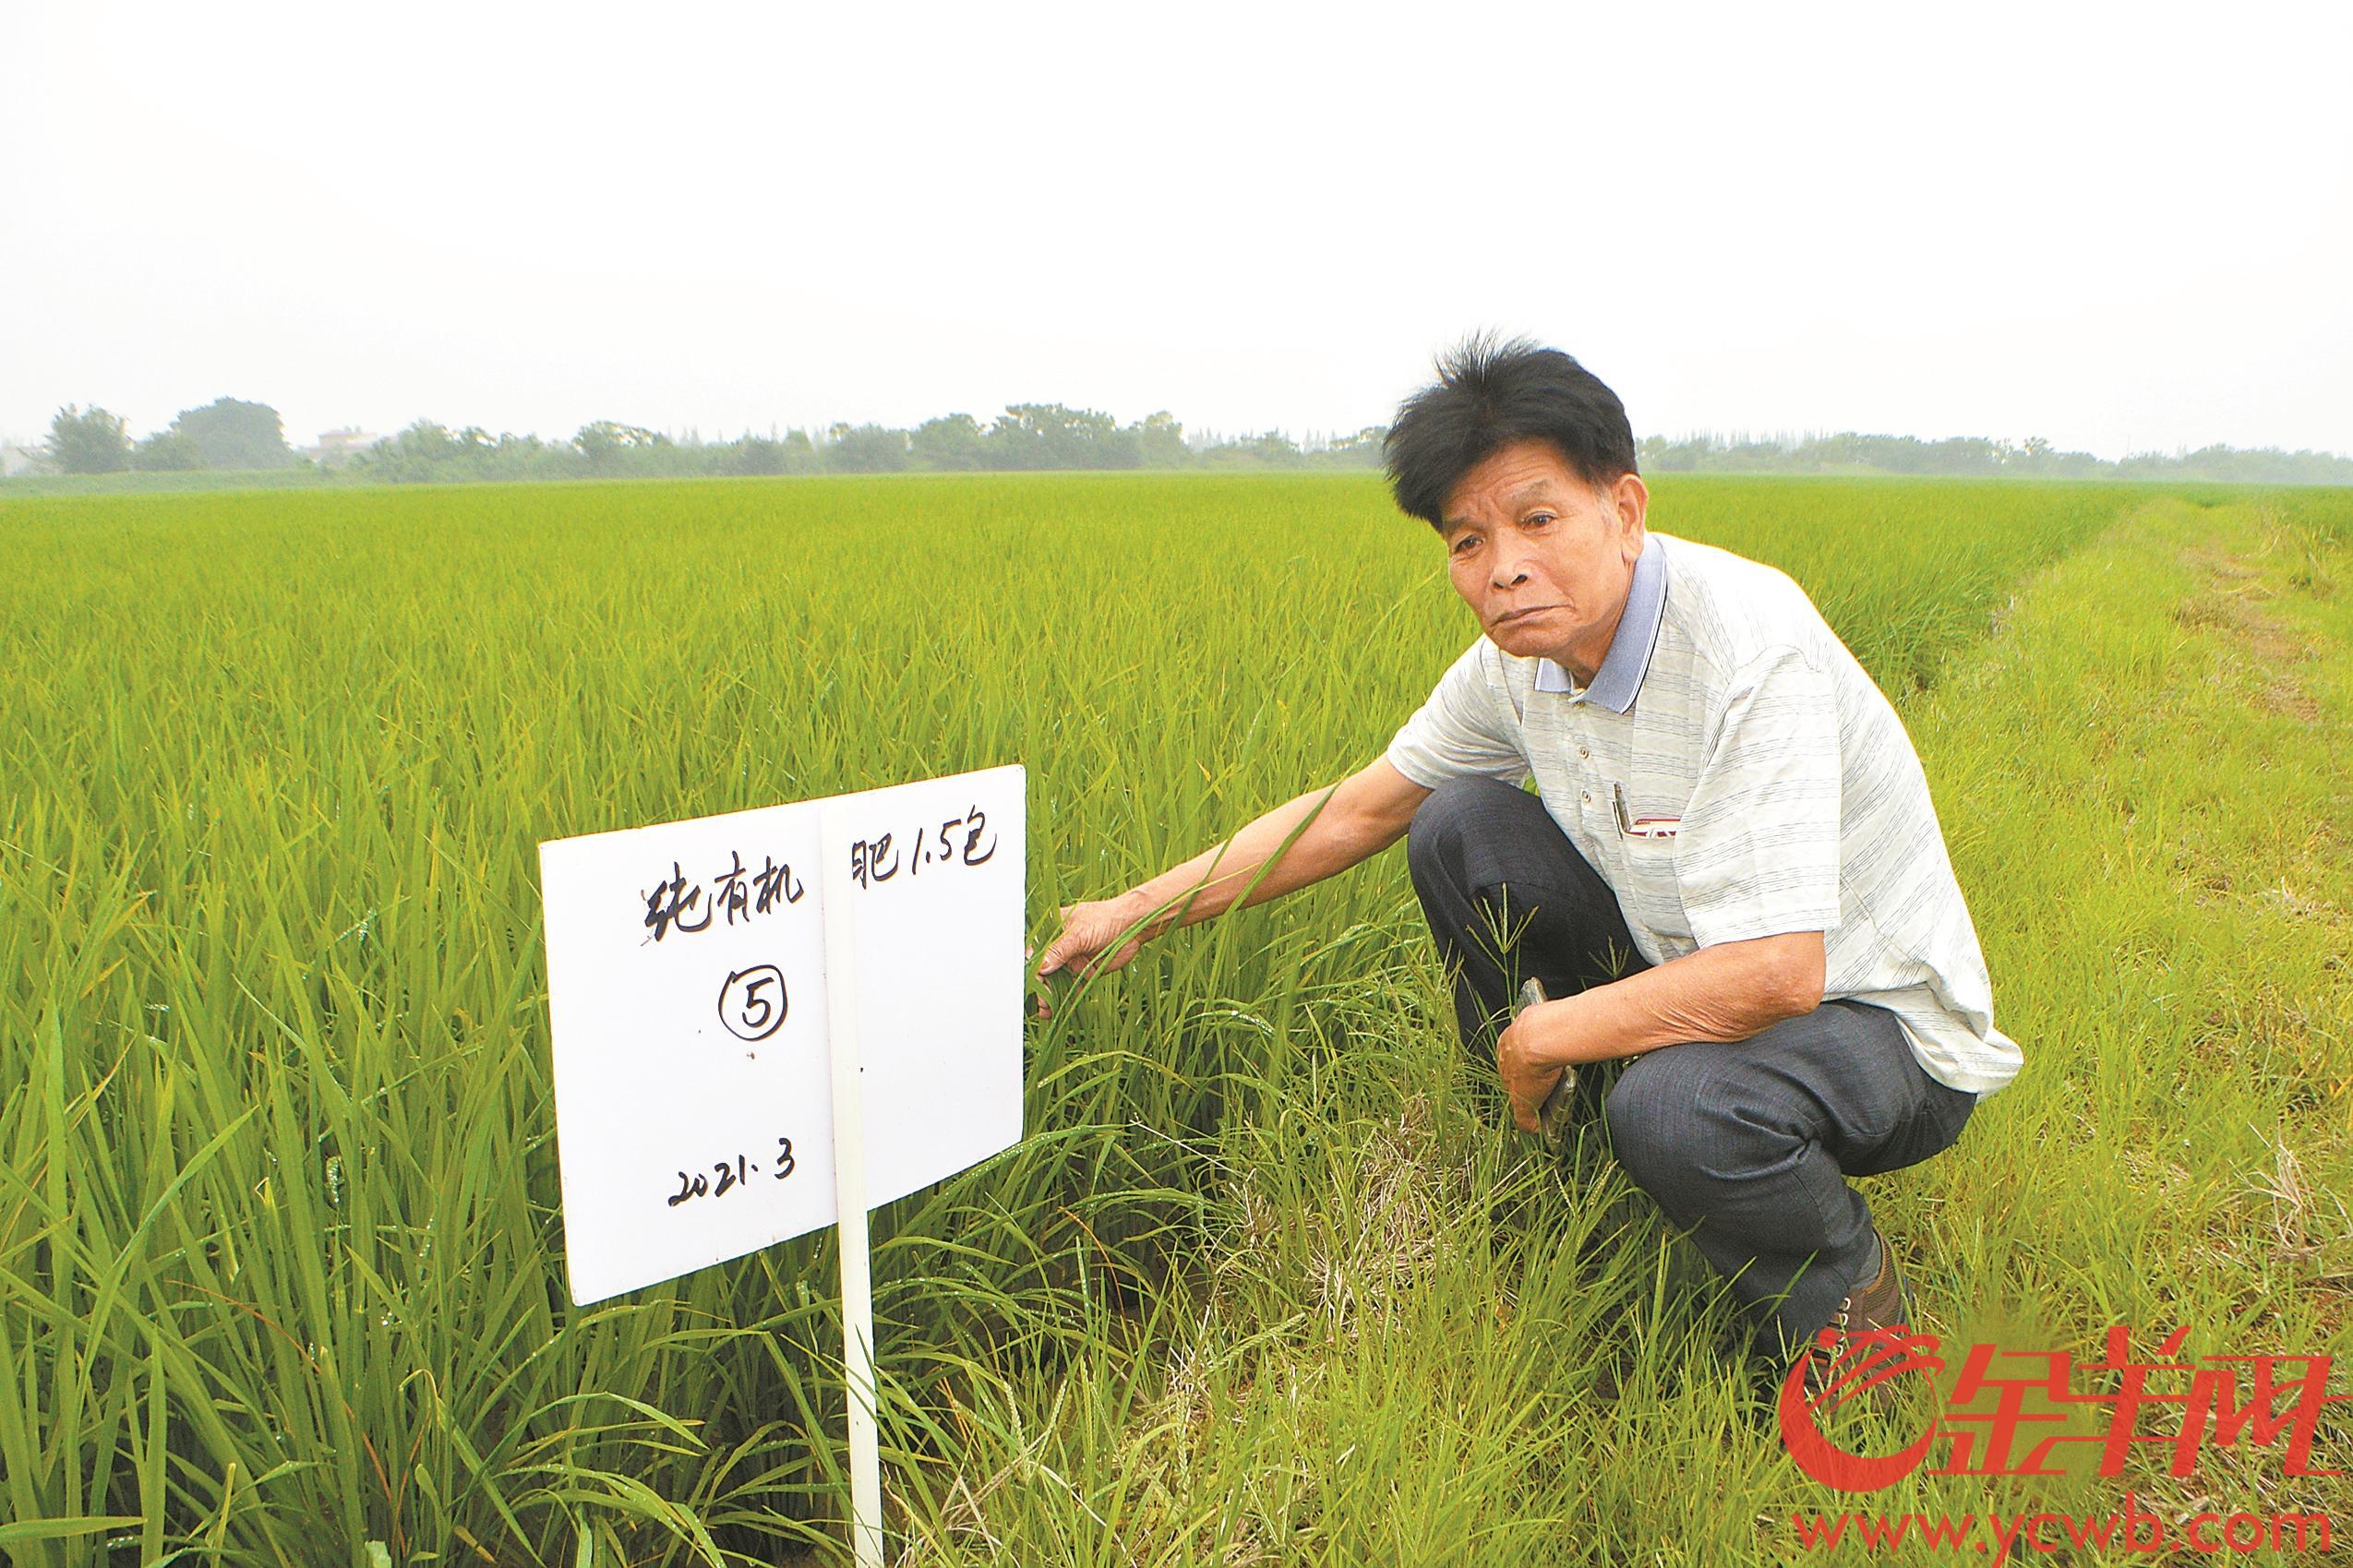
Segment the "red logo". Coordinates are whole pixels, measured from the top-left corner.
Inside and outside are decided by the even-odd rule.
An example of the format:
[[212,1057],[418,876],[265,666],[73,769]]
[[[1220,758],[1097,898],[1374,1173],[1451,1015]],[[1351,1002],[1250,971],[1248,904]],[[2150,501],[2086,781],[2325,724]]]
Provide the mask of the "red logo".
[[[2291,1355],[2178,1357],[2189,1331],[2177,1328],[2146,1361],[2129,1355],[2130,1330],[2121,1324],[2107,1329],[2105,1357],[2078,1364],[2068,1351],[2008,1351],[1982,1343],[1970,1346],[1945,1405],[1915,1440],[1892,1454],[1866,1455],[1841,1448],[1822,1431],[1819,1418],[1911,1372],[1931,1379],[1945,1369],[1939,1338],[1899,1326],[1844,1336],[1826,1327],[1817,1344],[1835,1356],[1819,1394],[1808,1396],[1803,1358],[1782,1383],[1776,1410],[1785,1448],[1802,1470],[1824,1485],[1846,1491],[1876,1490],[1920,1469],[1940,1441],[1950,1446],[1929,1475],[2059,1476],[2050,1460],[2070,1448],[2098,1448],[2100,1475],[2119,1475],[2135,1446],[2166,1452],[2169,1475],[2189,1477],[2203,1446],[2279,1447],[2285,1476],[2329,1477],[2344,1471],[2313,1467],[2313,1449],[2326,1406],[2353,1401],[2353,1394],[2327,1394],[2332,1357]],[[2035,1370],[2004,1366],[1997,1376],[1996,1361],[2031,1363]]]
[[1918,1468],[1938,1433],[1934,1424],[1908,1446],[1887,1455],[1856,1454],[1837,1447],[1819,1429],[1818,1415],[1856,1400],[1908,1372],[1940,1373],[1944,1363],[1934,1354],[1940,1343],[1932,1335],[1914,1335],[1901,1326],[1845,1335],[1827,1327],[1819,1332],[1818,1347],[1834,1357],[1819,1394],[1809,1397],[1806,1386],[1810,1357],[1797,1357],[1781,1387],[1777,1409],[1785,1447],[1802,1470],[1824,1484],[1844,1491],[1876,1491]]

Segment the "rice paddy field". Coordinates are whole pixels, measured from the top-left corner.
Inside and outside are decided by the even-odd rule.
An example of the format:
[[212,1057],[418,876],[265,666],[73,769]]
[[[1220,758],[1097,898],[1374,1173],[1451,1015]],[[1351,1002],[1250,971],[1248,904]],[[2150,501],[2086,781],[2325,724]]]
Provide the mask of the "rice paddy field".
[[[0,498],[0,1550],[16,1564],[751,1564],[845,1559],[835,1259],[823,1235],[584,1310],[564,1295],[537,844],[1018,760],[1029,768],[1029,921],[1042,942],[1061,904],[1115,893],[1373,757],[1473,633],[1432,537],[1370,479],[1070,474]],[[1491,1080],[1455,1043],[1443,984],[1396,851],[1296,896],[1170,935],[1029,1025],[1025,1143],[875,1216],[890,1554],[906,1564],[1692,1563],[1938,1559],[1807,1544],[1811,1515],[2063,1512],[2327,1511],[2353,1531],[2353,1481],[2292,1472],[2285,1436],[2208,1445],[2187,1475],[2154,1442],[2102,1476],[2085,1449],[2043,1476],[1913,1476],[1865,1499],[1831,1491],[1794,1467],[1758,1392],[1712,1349],[1728,1311],[1700,1259],[1612,1165],[1597,1128],[1555,1155],[1509,1128]],[[2095,1359],[2114,1324],[2198,1356],[2335,1356],[2332,1394],[2353,1383],[2353,492],[1931,482],[1662,480],[1651,526],[1768,559],[1796,576],[1895,701],[1920,750],[2024,1072],[1942,1157],[1864,1184],[1938,1335]],[[2309,1468],[2353,1471],[2353,1421],[2330,1406]],[[2069,1543],[2054,1562],[2147,1562],[2147,1551]]]

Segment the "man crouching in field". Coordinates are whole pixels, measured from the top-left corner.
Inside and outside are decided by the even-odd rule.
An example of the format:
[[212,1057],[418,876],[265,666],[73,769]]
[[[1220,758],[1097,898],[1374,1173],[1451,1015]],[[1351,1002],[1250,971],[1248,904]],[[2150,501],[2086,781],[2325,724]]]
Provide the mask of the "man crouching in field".
[[[1914,1166],[1954,1143],[1979,1096],[2009,1082],[2023,1058],[1991,1022],[1989,980],[1915,752],[1894,710],[1799,588],[1778,569],[1650,530],[1629,422],[1616,395],[1564,353],[1474,340],[1441,361],[1439,380],[1405,401],[1385,447],[1397,504],[1438,530],[1453,584],[1483,631],[1369,768],[1269,811],[1221,845],[1112,899],[1071,905],[1038,969],[1116,969],[1158,931],[1297,889],[1359,863],[1406,835],[1411,880],[1454,984],[1459,1032],[1475,1054],[1489,1038],[1518,1122],[1530,1130],[1563,1069],[1623,1060],[1602,1105],[1614,1156],[1726,1277],[1771,1355],[1807,1355],[1816,1380],[1830,1356],[1809,1350],[1822,1327],[1857,1333],[1909,1321],[1910,1302],[1893,1255],[1849,1178]],[[1554,999],[1510,1016],[1517,985],[1529,975]]]

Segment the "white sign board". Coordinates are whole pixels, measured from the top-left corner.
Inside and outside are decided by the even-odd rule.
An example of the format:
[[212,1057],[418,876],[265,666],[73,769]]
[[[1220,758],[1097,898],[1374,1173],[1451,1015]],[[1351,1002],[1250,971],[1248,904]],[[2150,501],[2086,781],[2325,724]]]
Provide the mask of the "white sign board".
[[1021,1135],[1025,771],[1012,766],[839,796],[840,840],[827,844],[818,800],[541,844],[562,1196],[571,1297],[581,1305],[658,1282],[836,1223],[822,857],[840,856],[852,911],[869,1202],[880,1205],[1017,1143]]

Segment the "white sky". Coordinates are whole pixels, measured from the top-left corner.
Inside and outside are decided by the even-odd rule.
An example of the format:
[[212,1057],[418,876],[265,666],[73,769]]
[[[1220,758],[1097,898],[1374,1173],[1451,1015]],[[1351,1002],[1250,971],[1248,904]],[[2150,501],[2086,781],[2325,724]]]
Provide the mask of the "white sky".
[[1194,428],[1345,431],[1385,421],[1440,347],[1477,326],[1524,332],[1575,353],[1621,392],[1639,433],[1824,428],[2047,438],[2104,454],[2209,443],[2353,449],[2353,6],[2327,5],[1816,6],[1113,5],[217,6],[0,0],[0,434],[35,437],[62,402],[103,403],[142,434],[221,394],[274,403],[298,445],[330,425],[390,431],[419,417],[559,437],[599,416],[701,433],[996,412],[1011,401],[1062,401],[1132,419],[1166,406]]

